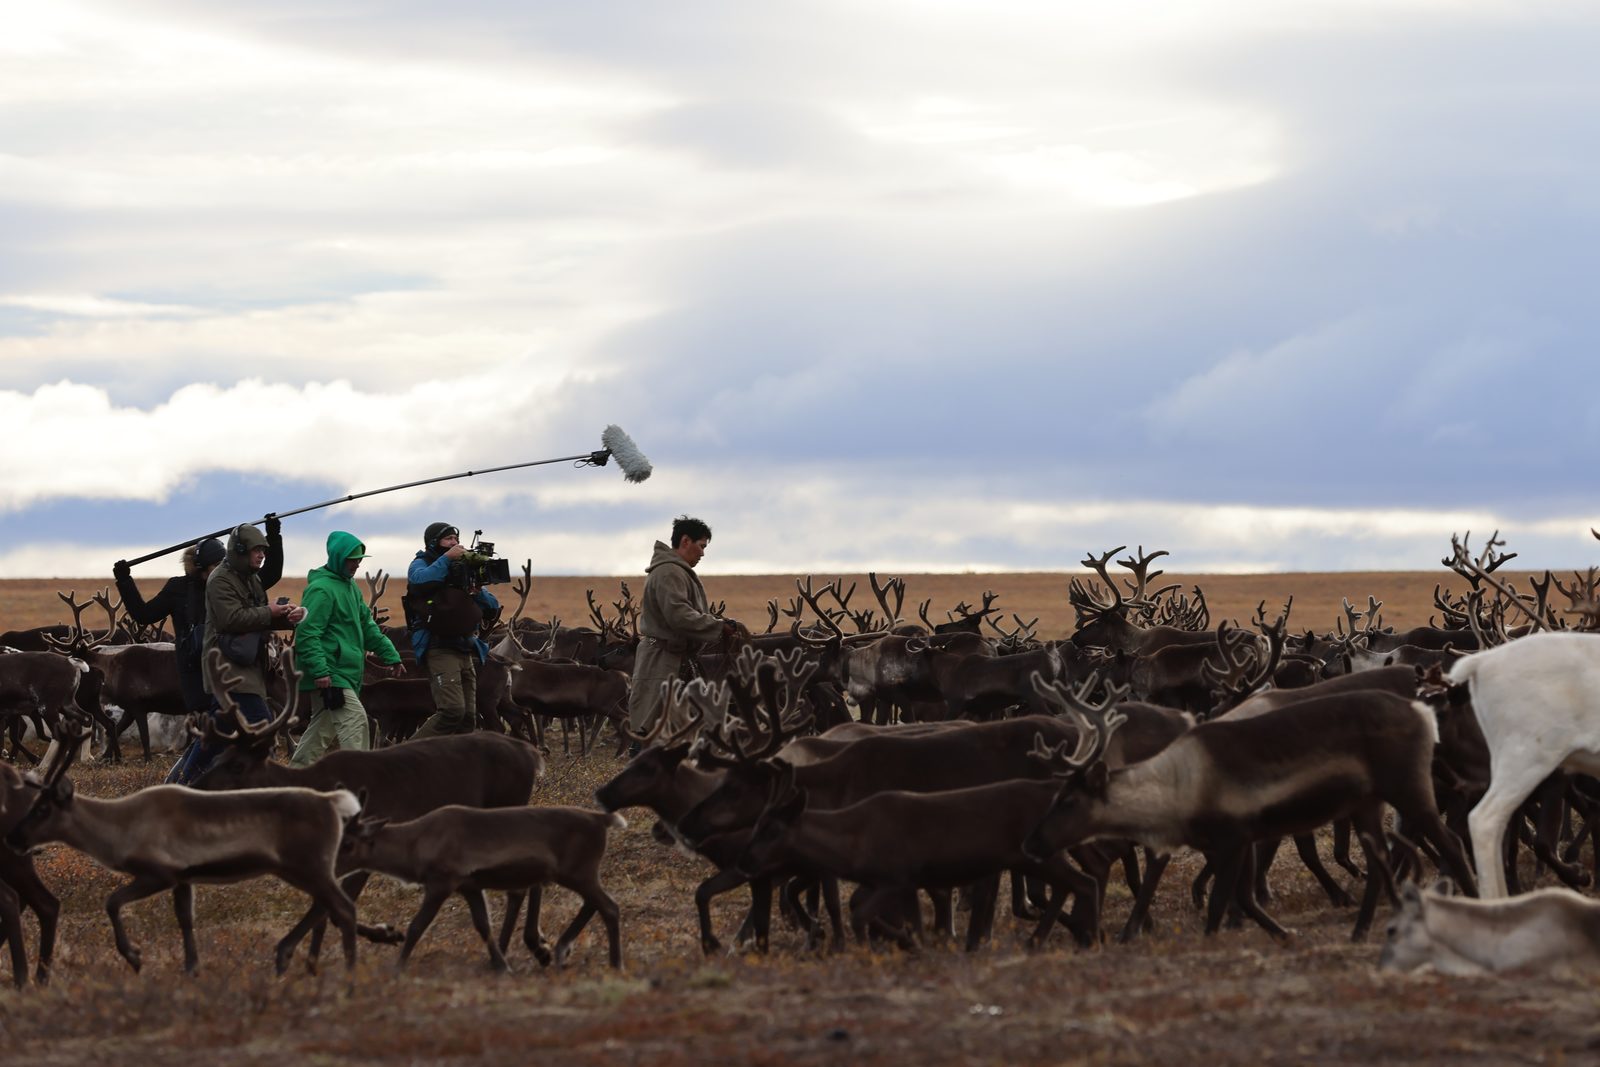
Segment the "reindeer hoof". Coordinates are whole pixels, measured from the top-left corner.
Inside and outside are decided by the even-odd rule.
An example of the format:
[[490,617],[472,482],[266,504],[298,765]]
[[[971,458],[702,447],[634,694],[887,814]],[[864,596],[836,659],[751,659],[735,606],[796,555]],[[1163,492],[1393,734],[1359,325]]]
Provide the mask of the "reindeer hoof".
[[719,939],[712,936],[702,937],[702,950],[704,955],[710,956],[718,952],[722,947]]
[[139,949],[130,949],[124,954],[126,960],[135,973],[140,973],[142,965],[142,957]]
[[405,934],[390,924],[384,923],[375,926],[366,932],[369,940],[381,944],[401,944],[405,939]]

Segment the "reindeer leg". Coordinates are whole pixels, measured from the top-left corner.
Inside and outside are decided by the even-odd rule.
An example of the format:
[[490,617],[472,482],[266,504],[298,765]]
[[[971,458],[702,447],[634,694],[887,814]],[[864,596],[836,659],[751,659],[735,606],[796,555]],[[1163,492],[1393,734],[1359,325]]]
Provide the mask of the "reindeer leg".
[[1296,834],[1293,839],[1296,849],[1304,865],[1320,885],[1331,904],[1337,907],[1350,907],[1355,901],[1344,888],[1334,881],[1320,859],[1314,834]]
[[1536,791],[1539,808],[1534,845],[1535,854],[1568,888],[1585,889],[1589,883],[1588,875],[1581,867],[1566,862],[1559,854],[1561,830],[1569,809],[1566,800],[1566,774],[1557,770]]
[[1229,903],[1234,896],[1246,853],[1251,846],[1244,844],[1215,849],[1207,855],[1208,865],[1215,871],[1215,880],[1210,894],[1205,929],[1205,935],[1215,935],[1220,929]]
[[112,926],[117,949],[137,974],[142,965],[141,953],[130,941],[121,918],[121,909],[128,904],[147,898],[172,888],[174,884],[172,880],[151,874],[138,876],[111,893],[107,899],[105,907]]
[[1132,909],[1119,938],[1122,943],[1129,943],[1143,930],[1152,925],[1148,917],[1149,908],[1162,876],[1171,859],[1171,854],[1156,854],[1147,849],[1144,877]]
[[172,891],[175,915],[181,931],[185,959],[184,969],[187,974],[195,975],[198,965],[198,956],[193,929],[194,915],[193,886],[189,883],[181,882],[174,886]]
[[5,871],[3,877],[10,882],[23,900],[35,913],[39,928],[39,956],[35,974],[36,981],[42,985],[47,984],[50,976],[60,908],[58,900],[39,878],[30,861],[21,871]]
[[527,890],[508,890],[505,895],[505,906],[498,944],[502,954],[508,949],[511,938],[516,929],[521,910],[527,895]]
[[596,912],[600,914],[608,934],[608,962],[613,969],[620,969],[621,963],[619,908],[597,881],[580,883],[572,880],[557,880],[560,884],[581,896],[585,903],[558,939],[554,955],[558,966],[564,965],[570,954],[572,944]]
[[1365,878],[1365,872],[1356,866],[1351,859],[1350,848],[1352,827],[1349,819],[1338,819],[1333,822],[1333,857],[1335,862],[1355,878]]
[[459,889],[458,893],[467,903],[473,925],[488,950],[491,968],[500,973],[509,973],[509,967],[499,945],[492,934],[486,903],[482,890],[476,887]]
[[708,956],[720,949],[721,944],[714,934],[709,907],[711,899],[748,882],[747,878],[731,867],[717,872],[703,881],[696,889],[695,898],[700,930],[702,952]]
[[19,896],[6,884],[0,881],[0,936],[9,942],[14,984],[19,989],[26,985],[28,973],[24,929],[21,919]]
[[399,956],[398,966],[403,969],[406,965],[417,943],[434,920],[441,906],[452,894],[452,888],[431,883],[425,887],[424,899],[408,927],[405,940]]
[[1207,905],[1208,895],[1208,888],[1214,880],[1216,875],[1216,867],[1210,854],[1206,854],[1206,862],[1191,884],[1191,901],[1196,911],[1204,911]]
[[1368,873],[1359,911],[1351,936],[1353,943],[1362,941],[1369,930],[1375,914],[1379,893],[1387,876],[1392,883],[1392,871],[1389,865],[1380,812],[1363,811],[1355,818],[1355,828],[1367,863]]
[[542,894],[543,886],[536,884],[530,887],[527,919],[524,929],[524,943],[541,967],[548,967],[553,959],[551,948],[544,936],[541,927]]
[[993,921],[997,909],[1000,873],[992,875],[968,886],[971,903],[965,947],[966,952],[974,952],[986,937],[992,937]]
[[[1253,890],[1255,854],[1253,847],[1247,846],[1242,850],[1234,893],[1234,902],[1242,913],[1250,918],[1275,938],[1286,939],[1290,936],[1289,932],[1274,920],[1264,909]],[[1214,893],[1220,892],[1220,878],[1219,887]]]

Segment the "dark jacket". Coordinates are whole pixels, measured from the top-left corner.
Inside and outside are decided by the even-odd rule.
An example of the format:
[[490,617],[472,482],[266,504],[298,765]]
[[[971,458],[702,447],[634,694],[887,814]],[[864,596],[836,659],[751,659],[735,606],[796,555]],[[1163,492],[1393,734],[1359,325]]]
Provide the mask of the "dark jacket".
[[[476,636],[461,638],[445,638],[436,636],[426,629],[419,627],[411,632],[413,650],[419,663],[423,662],[429,649],[435,647],[475,652],[480,663],[486,661],[489,649],[486,643]],[[408,586],[412,587],[442,583],[451,579],[451,561],[436,549],[418,551],[408,569]],[[479,589],[471,595],[486,614],[499,608],[497,599],[485,590]]]
[[360,691],[366,652],[377,653],[384,664],[397,664],[402,660],[393,645],[377,625],[358,585],[346,572],[346,561],[364,547],[354,535],[335,530],[327,539],[328,564],[310,572],[302,603],[307,615],[296,628],[295,646],[297,667],[303,672],[300,690],[314,689],[316,678],[329,677],[335,687]]
[[197,546],[190,546],[182,557],[184,574],[169,579],[155,596],[146,602],[132,576],[125,573],[116,575],[116,585],[125,610],[139,625],[154,625],[168,618],[180,649],[175,653],[180,688],[186,707],[191,711],[204,709],[208,705],[200,664],[194,657],[181,654],[183,640],[196,625],[202,628],[197,637],[204,637],[206,583],[200,571]]
[[[243,540],[244,552],[229,551],[223,562],[213,570],[206,587],[206,616],[205,655],[217,648],[217,633],[246,634],[272,630],[271,610],[259,574],[250,567],[249,547],[266,544],[266,538],[253,527],[244,527],[248,534]],[[254,663],[248,665],[230,664],[230,669],[241,677],[233,692],[265,697],[266,634],[262,633],[259,653]],[[215,693],[215,681],[207,670],[205,681],[205,692]]]

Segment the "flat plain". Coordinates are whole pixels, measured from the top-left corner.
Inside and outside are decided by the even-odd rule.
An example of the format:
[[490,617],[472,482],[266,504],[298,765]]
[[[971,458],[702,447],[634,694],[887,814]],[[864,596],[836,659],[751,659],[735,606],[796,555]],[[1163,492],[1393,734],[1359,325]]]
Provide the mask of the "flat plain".
[[[38,855],[43,876],[62,898],[63,920],[54,981],[46,988],[0,989],[0,1056],[12,1063],[121,1065],[203,1058],[238,1064],[423,1062],[925,1064],[1186,1064],[1560,1063],[1600,1061],[1600,982],[1587,975],[1521,975],[1490,979],[1384,975],[1375,969],[1386,911],[1366,944],[1348,941],[1354,910],[1332,907],[1287,851],[1272,871],[1273,913],[1296,932],[1283,944],[1250,927],[1204,938],[1187,889],[1199,864],[1184,856],[1169,869],[1154,911],[1155,931],[1132,944],[1076,950],[1062,933],[1037,953],[1022,948],[1026,930],[1003,910],[994,942],[973,954],[936,944],[911,953],[850,947],[837,954],[808,956],[797,933],[778,923],[770,954],[700,955],[691,894],[708,867],[651,839],[652,814],[634,809],[627,830],[614,831],[603,877],[622,909],[625,966],[619,974],[606,967],[603,931],[593,923],[565,970],[541,970],[517,944],[510,976],[494,975],[462,905],[449,903],[404,973],[395,970],[396,948],[364,944],[353,976],[330,954],[316,975],[300,959],[284,979],[272,976],[271,947],[302,911],[303,897],[273,881],[201,888],[196,895],[201,975],[185,978],[171,906],[163,896],[130,907],[129,932],[146,953],[143,974],[134,974],[114,951],[102,903],[121,878],[56,845]],[[1332,629],[1341,600],[1382,599],[1385,620],[1401,627],[1427,621],[1435,583],[1454,577],[1440,572],[1163,577],[1204,588],[1214,618],[1248,619],[1262,600],[1273,614],[1292,593],[1294,628]],[[907,607],[932,597],[934,615],[992,589],[1007,617],[1037,618],[1040,636],[1064,636],[1072,626],[1065,573],[908,576]],[[562,755],[558,739],[534,803],[589,805],[592,792],[622,766],[605,750],[579,761]],[[105,582],[47,580],[0,582],[0,630],[62,620],[56,589],[75,588],[80,599]],[[586,616],[585,588],[607,603],[618,596],[617,579],[536,578],[526,613],[576,624]],[[764,629],[767,598],[793,595],[793,576],[707,577],[707,589],[734,616]],[[120,766],[84,766],[73,776],[84,794],[114,797],[160,780],[167,764],[134,760]],[[360,901],[364,920],[405,924],[420,898],[413,888],[379,878]],[[719,933],[730,943],[746,898],[736,891],[712,909]],[[544,929],[557,932],[577,907],[569,893],[546,892]],[[1109,886],[1104,930],[1114,935],[1131,904],[1125,885]],[[853,604],[871,604],[864,575]],[[301,583],[287,580],[279,591],[295,597]],[[397,604],[398,581],[384,600]]]

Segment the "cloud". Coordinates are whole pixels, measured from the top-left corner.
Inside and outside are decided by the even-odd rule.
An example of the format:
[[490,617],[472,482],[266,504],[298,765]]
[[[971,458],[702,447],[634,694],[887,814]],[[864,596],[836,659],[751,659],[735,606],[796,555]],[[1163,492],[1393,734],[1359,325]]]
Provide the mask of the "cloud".
[[[268,479],[275,501],[590,447],[601,425],[621,421],[659,464],[660,478],[633,494],[611,479],[510,479],[428,493],[578,567],[619,567],[662,516],[700,507],[763,536],[717,542],[722,557],[756,569],[813,555],[934,567],[1061,566],[1065,541],[1140,540],[1169,529],[1212,567],[1433,558],[1459,517],[1481,516],[1546,535],[1588,512],[1600,416],[1583,388],[1598,325],[1585,284],[1597,242],[1590,13],[1537,4],[1159,5],[1147,17],[1043,3],[844,6],[417,4],[158,2],[133,17],[108,4],[45,5],[0,42],[0,419],[53,457],[0,470],[0,524],[15,530],[77,510],[115,526],[256,511]],[[1080,516],[1031,532],[1016,510],[1065,502],[1138,516],[1151,535]],[[351,510],[407,539],[422,507],[396,493]]]

